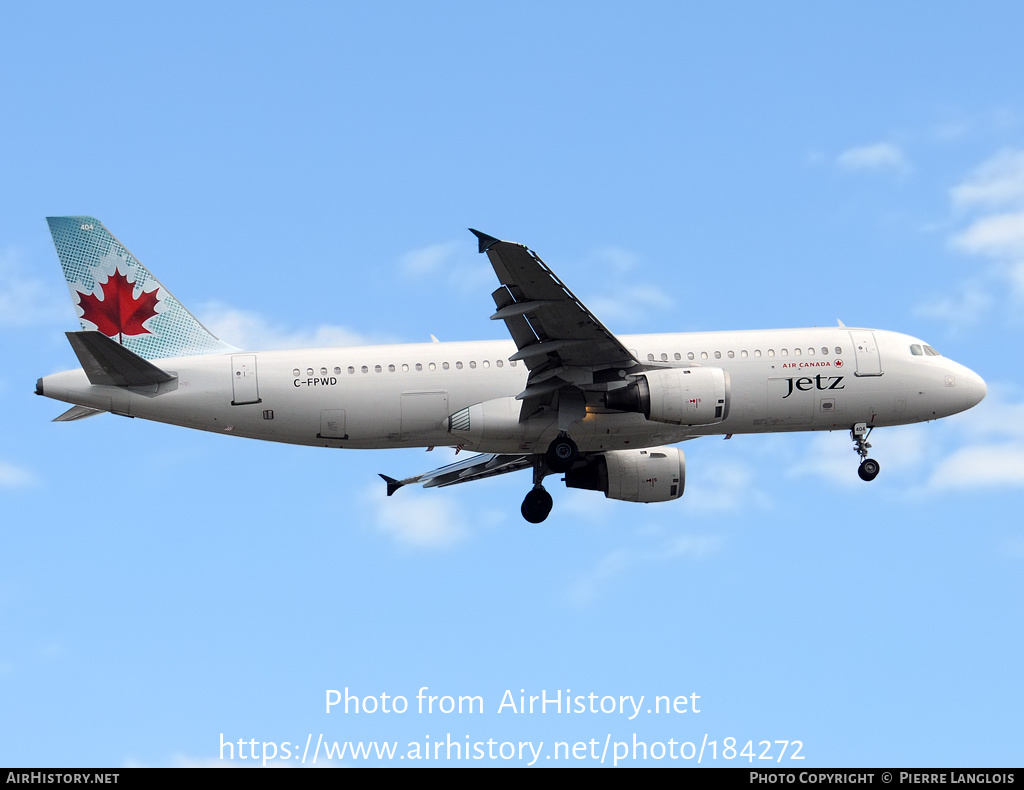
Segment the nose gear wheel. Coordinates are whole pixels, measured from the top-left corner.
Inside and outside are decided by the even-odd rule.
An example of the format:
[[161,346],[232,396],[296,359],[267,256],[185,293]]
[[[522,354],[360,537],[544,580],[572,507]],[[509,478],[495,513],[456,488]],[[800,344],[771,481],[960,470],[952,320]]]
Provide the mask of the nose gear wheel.
[[861,459],[861,463],[858,469],[858,476],[865,481],[872,481],[879,474],[880,466],[878,462],[868,457],[868,451],[872,445],[866,440],[874,428],[868,428],[865,423],[857,423],[850,432],[855,445],[855,450]]

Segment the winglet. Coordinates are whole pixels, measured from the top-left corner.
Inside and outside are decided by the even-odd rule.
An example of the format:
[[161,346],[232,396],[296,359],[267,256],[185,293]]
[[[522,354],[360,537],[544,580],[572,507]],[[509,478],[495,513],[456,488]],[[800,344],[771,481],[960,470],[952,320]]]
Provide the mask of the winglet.
[[387,496],[391,496],[400,488],[405,484],[402,482],[382,474],[378,475],[387,483]]
[[468,229],[479,239],[479,253],[484,253],[492,246],[500,241],[500,240],[472,228]]

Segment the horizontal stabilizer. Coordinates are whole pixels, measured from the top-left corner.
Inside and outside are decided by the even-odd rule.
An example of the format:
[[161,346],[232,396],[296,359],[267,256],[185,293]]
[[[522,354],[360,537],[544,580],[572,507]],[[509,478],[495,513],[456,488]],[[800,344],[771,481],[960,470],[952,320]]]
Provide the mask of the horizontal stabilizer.
[[56,422],[73,421],[97,415],[97,414],[106,413],[102,410],[79,405],[76,405],[71,408],[52,420]]
[[142,386],[158,384],[171,381],[176,377],[159,368],[98,331],[66,332],[69,340],[90,382],[95,385],[130,386]]
[[533,463],[531,454],[512,455],[490,454],[477,454],[432,471],[407,478],[400,481],[381,474],[387,484],[389,497],[401,487],[411,484],[421,484],[425,488],[451,485],[494,476],[531,467]]

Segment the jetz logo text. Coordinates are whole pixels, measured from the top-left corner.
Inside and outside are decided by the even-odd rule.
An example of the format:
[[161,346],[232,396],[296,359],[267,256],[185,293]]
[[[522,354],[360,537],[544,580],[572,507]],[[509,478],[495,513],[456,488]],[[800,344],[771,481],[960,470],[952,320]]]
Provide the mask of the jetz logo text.
[[783,399],[787,398],[793,394],[794,390],[804,391],[819,390],[841,390],[845,388],[843,384],[844,376],[824,376],[819,374],[813,377],[787,378],[788,390]]

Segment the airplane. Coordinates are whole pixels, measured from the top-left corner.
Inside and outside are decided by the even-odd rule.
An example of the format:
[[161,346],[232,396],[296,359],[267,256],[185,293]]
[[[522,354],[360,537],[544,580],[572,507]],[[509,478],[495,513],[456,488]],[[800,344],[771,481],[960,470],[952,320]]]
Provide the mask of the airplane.
[[566,487],[602,491],[607,498],[645,503],[675,500],[685,493],[684,451],[670,445],[704,436],[806,431],[848,431],[860,460],[858,475],[872,481],[881,467],[868,453],[873,428],[935,420],[976,406],[987,394],[983,378],[914,337],[886,330],[836,327],[615,336],[531,249],[471,229],[498,278],[491,319],[504,321],[512,340],[255,351],[235,348],[212,334],[94,217],[74,216],[47,219],[82,329],[66,334],[82,367],[38,379],[35,394],[74,404],[55,421],[71,421],[107,412],[247,438],[333,448],[456,447],[476,454],[433,471],[401,479],[383,475],[389,497],[405,485],[448,486],[530,468],[534,481],[521,506],[522,517],[535,524],[546,520],[554,502],[542,482],[550,474],[563,474]]

